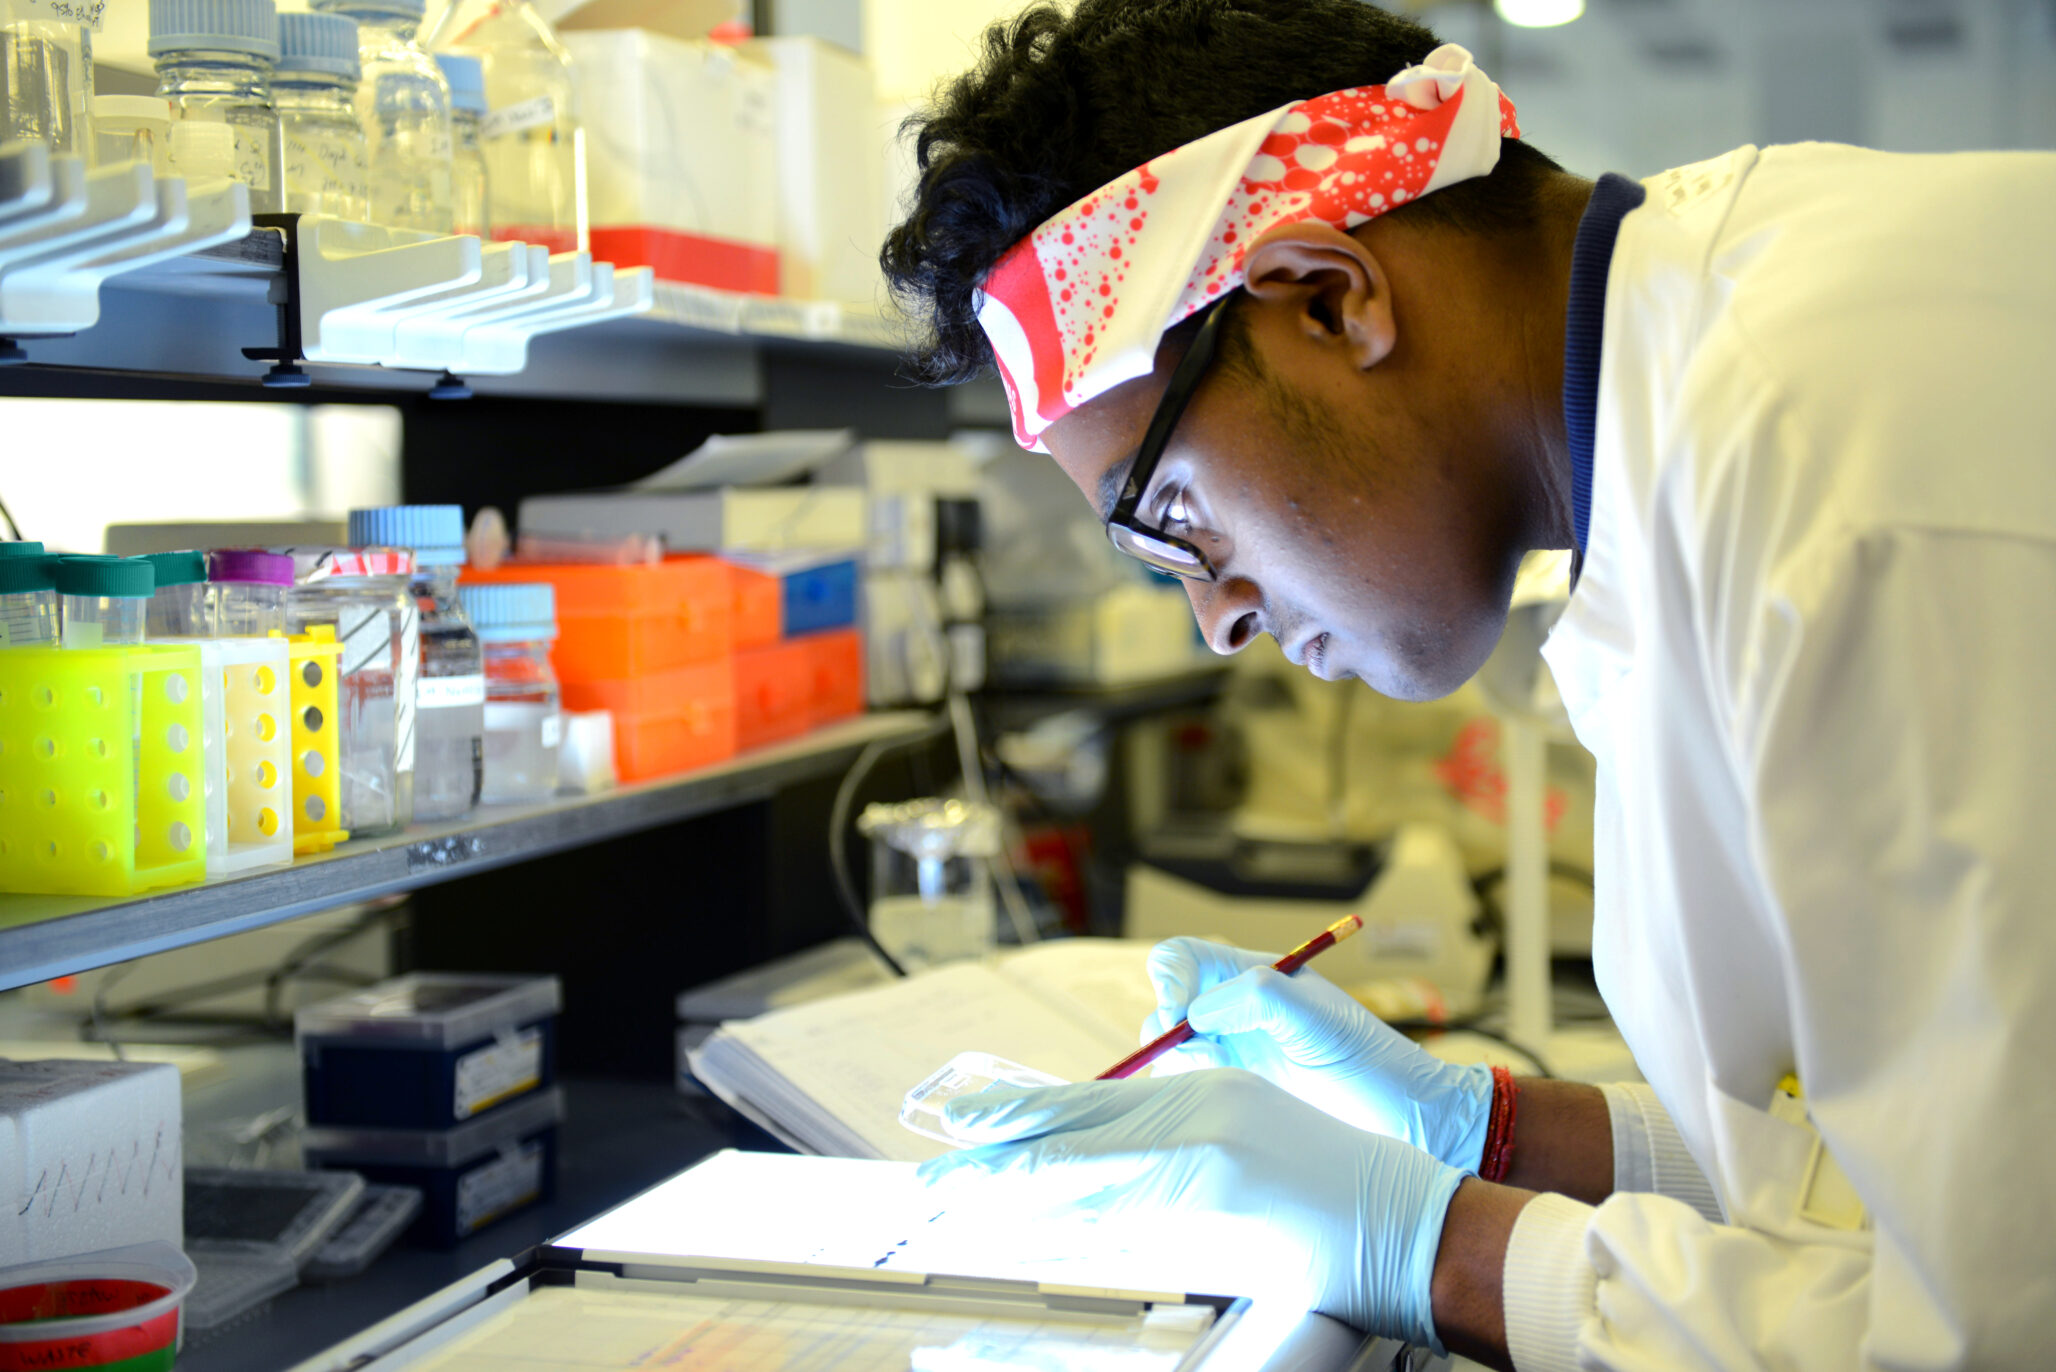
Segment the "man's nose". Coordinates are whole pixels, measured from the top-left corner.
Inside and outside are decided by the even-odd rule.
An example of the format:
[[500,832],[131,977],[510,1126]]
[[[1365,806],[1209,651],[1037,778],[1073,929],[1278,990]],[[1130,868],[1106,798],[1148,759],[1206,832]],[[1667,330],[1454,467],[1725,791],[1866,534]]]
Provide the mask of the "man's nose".
[[1255,583],[1245,578],[1232,577],[1212,582],[1184,582],[1203,638],[1216,654],[1229,655],[1240,651],[1263,631],[1261,616],[1262,596]]

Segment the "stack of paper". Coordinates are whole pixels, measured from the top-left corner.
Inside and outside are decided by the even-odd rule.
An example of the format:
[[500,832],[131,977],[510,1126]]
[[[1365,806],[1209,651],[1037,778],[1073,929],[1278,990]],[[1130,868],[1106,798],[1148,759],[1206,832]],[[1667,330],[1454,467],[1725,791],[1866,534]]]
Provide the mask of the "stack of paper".
[[984,1051],[1073,1081],[1090,1079],[1135,1049],[1143,1020],[1156,1008],[1144,967],[1150,941],[1071,939],[1051,942],[996,960],[948,965],[890,984],[726,1024],[690,1054],[691,1068],[709,1090],[799,1150],[844,1157],[917,1160],[945,1152],[947,1146],[905,1130],[897,1120],[904,1093],[960,1051]]

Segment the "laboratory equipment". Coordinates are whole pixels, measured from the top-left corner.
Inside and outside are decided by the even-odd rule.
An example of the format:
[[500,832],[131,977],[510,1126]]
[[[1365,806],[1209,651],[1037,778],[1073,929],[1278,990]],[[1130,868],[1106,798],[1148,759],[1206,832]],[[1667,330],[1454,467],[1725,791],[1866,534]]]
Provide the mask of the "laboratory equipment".
[[280,212],[283,156],[278,117],[271,90],[274,66],[280,55],[278,19],[273,0],[151,0],[148,51],[159,77],[158,94],[169,102],[172,117],[168,161],[169,170],[192,181],[227,176],[250,187],[250,206],[255,213]]
[[949,1102],[960,1096],[970,1095],[997,1084],[1027,1087],[1065,1084],[1065,1079],[988,1053],[969,1051],[957,1054],[950,1061],[906,1092],[899,1111],[900,1123],[912,1132],[956,1146],[966,1142],[949,1131],[944,1112]]
[[410,1186],[423,1191],[426,1204],[408,1233],[414,1239],[437,1247],[450,1247],[498,1219],[553,1195],[556,1181],[557,1131],[564,1114],[561,1088],[550,1087],[448,1129],[420,1130],[337,1126],[309,1127],[302,1136],[302,1155],[311,1166],[349,1169],[376,1183]]
[[106,1368],[129,1372],[170,1372],[182,1336],[185,1304],[198,1279],[194,1266],[174,1243],[159,1241],[0,1270],[0,1365],[24,1368]]
[[386,1129],[447,1129],[550,1086],[555,1078],[556,1016],[562,1004],[561,984],[555,977],[446,973],[415,973],[296,1011],[295,1032],[304,1072],[306,1118],[311,1124]]
[[156,174],[167,171],[171,122],[170,103],[161,97],[140,95],[95,95],[91,102],[94,156],[96,166],[135,161],[150,166]]
[[145,560],[83,555],[58,556],[53,574],[60,597],[61,642],[67,650],[142,644],[144,637],[147,609],[154,592],[154,568]]
[[340,827],[356,836],[382,834],[402,828],[412,820],[415,765],[415,699],[420,657],[419,609],[409,587],[414,568],[412,552],[398,549],[314,550],[295,555],[297,581],[287,597],[288,627],[296,636],[325,628],[338,642],[337,758],[340,781]]
[[[0,556],[0,648],[16,648],[55,644],[58,638],[59,610],[51,559],[42,555],[38,543],[35,554],[23,556]],[[0,551],[25,545],[0,544]]]
[[561,731],[561,694],[549,657],[556,630],[554,588],[548,584],[496,583],[463,587],[462,598],[483,647],[486,682],[484,777],[480,799],[485,803],[513,803],[546,800],[556,792]]
[[810,716],[814,726],[863,713],[866,701],[865,648],[862,632],[854,629],[842,629],[811,635],[806,639],[811,677]]
[[437,53],[434,58],[450,84],[452,107],[452,186],[455,232],[485,237],[490,233],[490,184],[482,147],[481,123],[487,113],[482,67],[477,57],[451,53]]
[[196,1252],[193,1256],[198,1283],[185,1308],[185,1323],[190,1330],[203,1331],[217,1328],[262,1305],[298,1284],[298,1272],[289,1264],[275,1260],[238,1258],[209,1252]]
[[553,253],[588,250],[583,132],[576,116],[570,56],[549,24],[527,0],[453,0],[426,44],[437,53],[454,53],[477,58],[482,68],[484,102],[489,108],[480,128],[490,198],[488,227],[492,238],[520,240],[547,246]]
[[806,642],[793,640],[742,650],[734,655],[736,739],[737,750],[755,749],[804,734],[812,725],[812,659]]
[[338,687],[341,649],[330,626],[320,625],[289,638],[291,677],[291,741],[294,817],[294,850],[297,855],[322,854],[350,837],[341,822]]
[[987,862],[1000,847],[999,812],[988,804],[955,799],[920,799],[897,803],[869,805],[857,821],[859,832],[872,840],[873,880],[870,922],[873,933],[891,956],[910,967],[978,956],[991,950],[996,941],[996,909]]
[[207,638],[215,632],[212,588],[208,585],[206,557],[195,550],[146,555],[142,560],[149,562],[154,570],[155,588],[146,609],[145,633],[151,638]]
[[313,0],[312,9],[353,19],[358,24],[361,76],[356,98],[357,115],[365,133],[370,173],[370,214],[372,223],[449,235],[454,225],[451,176],[452,132],[449,84],[417,40],[426,0]]
[[[0,654],[0,890],[120,896],[200,880],[205,874],[201,661],[196,645],[94,649],[20,648]],[[141,625],[141,599],[134,601],[138,633]]]
[[367,1184],[352,1211],[333,1234],[312,1254],[301,1274],[309,1281],[324,1282],[343,1280],[361,1273],[412,1224],[424,1205],[423,1193],[414,1187]]
[[293,578],[293,559],[288,555],[248,549],[217,550],[208,557],[208,574],[215,587],[217,631],[222,637],[262,637],[285,632],[287,625],[286,603]]
[[219,638],[200,644],[205,676],[203,696],[208,801],[207,836],[209,875],[217,875],[292,862],[295,850],[295,806],[291,774],[295,763],[288,717],[291,706],[290,645],[283,636]]
[[273,85],[284,146],[284,198],[287,212],[327,215],[362,222],[369,218],[369,166],[365,134],[355,109],[361,71],[356,23],[341,15],[292,13],[279,16],[281,54]]
[[4,95],[4,121],[0,121],[0,144],[20,140],[45,143],[52,154],[84,156],[90,151],[88,106],[93,86],[91,27],[73,17],[84,13],[84,7],[0,6],[0,95]]
[[420,672],[416,693],[416,736],[413,814],[418,821],[459,818],[477,806],[481,788],[486,694],[482,647],[459,602],[455,578],[466,561],[462,508],[453,504],[355,509],[349,515],[350,539],[353,545],[406,547],[415,555],[411,590],[419,610]]
[[184,1170],[184,1241],[187,1252],[282,1263],[297,1270],[348,1217],[364,1189],[364,1178],[346,1172],[188,1166]]

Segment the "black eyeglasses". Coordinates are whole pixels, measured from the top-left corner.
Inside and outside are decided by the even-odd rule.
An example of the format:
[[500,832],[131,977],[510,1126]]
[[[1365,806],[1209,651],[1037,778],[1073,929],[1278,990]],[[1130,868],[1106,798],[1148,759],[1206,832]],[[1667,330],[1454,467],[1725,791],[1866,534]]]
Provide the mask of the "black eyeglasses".
[[1120,494],[1105,523],[1109,539],[1118,550],[1169,576],[1211,583],[1217,574],[1205,554],[1194,544],[1137,522],[1135,514],[1171,435],[1214,358],[1228,294],[1208,306],[1189,347],[1177,365],[1152,418]]

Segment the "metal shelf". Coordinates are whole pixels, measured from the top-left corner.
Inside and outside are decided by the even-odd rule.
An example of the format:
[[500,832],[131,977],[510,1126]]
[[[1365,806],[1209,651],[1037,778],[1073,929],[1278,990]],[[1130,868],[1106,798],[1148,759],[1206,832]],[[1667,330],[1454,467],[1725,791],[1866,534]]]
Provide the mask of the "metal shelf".
[[925,713],[908,711],[872,714],[829,725],[799,740],[753,752],[721,765],[596,796],[564,799],[540,805],[480,808],[462,821],[414,826],[399,834],[345,843],[328,854],[282,867],[118,901],[91,897],[0,895],[0,989],[11,988],[245,931],[348,902],[404,891],[768,798],[783,785],[836,772],[869,742],[916,737],[926,725]]
[[[478,394],[750,406],[763,399],[762,354],[795,353],[867,367],[891,367],[901,340],[899,322],[865,305],[770,298],[659,281],[653,313],[535,339],[526,371],[513,376],[466,378]],[[47,367],[133,374],[157,378],[256,384],[267,366],[242,356],[244,346],[268,346],[277,340],[273,285],[281,285],[285,250],[281,231],[260,227],[238,243],[189,255],[110,280],[101,291],[101,322],[76,336],[19,338],[30,367],[7,377],[6,392],[35,393],[34,371]],[[437,374],[365,367],[308,365],[316,386],[392,392],[426,392]]]

